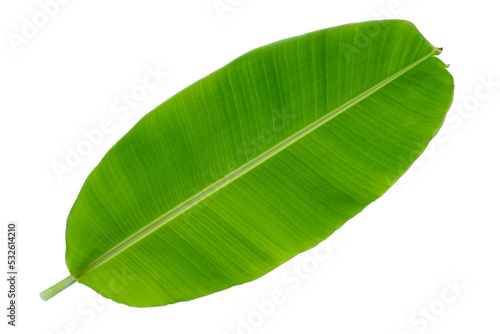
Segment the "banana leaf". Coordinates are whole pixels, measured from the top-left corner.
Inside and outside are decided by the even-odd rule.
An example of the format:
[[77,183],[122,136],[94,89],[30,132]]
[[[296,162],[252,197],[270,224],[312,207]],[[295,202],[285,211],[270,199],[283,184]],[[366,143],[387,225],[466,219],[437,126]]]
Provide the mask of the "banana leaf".
[[432,46],[409,21],[385,20],[342,25],[283,40],[252,50],[178,93],[146,115],[111,148],[87,178],[68,216],[66,232],[66,263],[71,275],[40,294],[46,300],[75,282],[82,283],[116,302],[138,307],[159,306],[193,299],[257,279],[303,251],[315,246],[388,190],[422,152],[441,126],[452,101],[454,83],[446,65],[437,57],[442,50]]

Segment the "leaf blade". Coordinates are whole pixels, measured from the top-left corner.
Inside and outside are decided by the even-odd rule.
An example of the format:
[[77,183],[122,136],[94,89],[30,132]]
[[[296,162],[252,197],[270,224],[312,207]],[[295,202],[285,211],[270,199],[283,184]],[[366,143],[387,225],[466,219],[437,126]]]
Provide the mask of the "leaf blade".
[[[81,282],[117,301],[136,306],[152,306],[194,298],[254,279],[299,253],[313,246],[383,193],[409,165],[395,167],[394,153],[422,152],[423,148],[410,141],[416,138],[427,143],[440,126],[451,101],[452,81],[436,80],[436,72],[445,68],[433,55],[439,53],[407,22],[395,21],[378,28],[382,31],[370,39],[369,47],[362,48],[357,60],[346,61],[338,49],[334,52],[328,48],[338,47],[347,41],[356,47],[360,32],[373,30],[378,23],[366,23],[333,28],[281,41],[248,53],[178,94],[141,120],[106,156],[86,182],[68,218],[67,241],[67,263],[71,273]],[[432,101],[442,101],[435,109],[437,118],[430,122],[427,131],[417,131],[403,141],[408,145],[401,148],[397,141],[404,137],[385,141],[366,125],[379,122],[380,114],[367,116],[366,110],[409,99],[407,86],[417,91],[425,73],[430,73],[436,90],[426,90],[418,99],[434,94]],[[190,187],[210,183],[210,176],[199,175],[204,168],[231,176],[235,171],[228,171],[224,164],[235,160],[237,171],[264,154],[301,131],[301,126],[316,124],[321,119],[326,120],[289,143],[263,166],[257,164],[226,184],[223,190],[217,188],[205,193],[188,207],[197,214],[187,218],[183,211],[158,225],[151,234],[145,234],[117,252],[118,245],[154,222],[147,212],[172,212],[187,194],[196,193]],[[131,216],[128,225],[109,221],[99,231],[111,230],[121,241],[106,238],[104,245],[85,247],[84,252],[76,250],[81,229],[88,234],[90,227],[81,223],[89,217],[89,206],[97,220],[120,216],[119,209]],[[157,189],[150,180],[136,196],[139,185],[132,178],[140,179],[145,168],[137,165],[129,172],[122,159],[132,164],[137,157],[148,162],[166,161],[166,143],[177,149],[174,163],[183,166],[163,165],[148,168],[149,174],[161,178],[164,168],[183,181],[175,184],[172,177],[165,177]],[[141,268],[134,273],[142,283],[128,283],[118,292],[104,291],[121,267]],[[278,131],[268,106],[290,106],[291,120]],[[384,60],[376,71],[366,72],[363,82],[354,73],[374,62],[372,44],[382,45],[386,53],[374,54]],[[110,194],[107,186],[121,184],[120,191],[131,195],[118,204],[108,206],[101,196]],[[396,133],[394,117],[419,126],[423,117],[417,113],[406,117],[385,110],[390,116],[384,119]],[[341,115],[328,128],[328,106],[337,104],[336,110],[347,104],[349,112]],[[248,134],[258,144],[238,156],[233,153]],[[357,133],[359,129],[370,133],[369,139],[391,146],[391,157]],[[357,171],[351,175],[321,154],[327,152]],[[193,113],[193,106],[217,111],[211,120]],[[332,84],[339,79],[323,69],[337,68],[337,74],[343,73],[343,90]],[[301,206],[305,213],[304,198],[318,213],[309,217],[293,208]],[[221,144],[213,151],[200,139],[199,132],[212,135],[209,142]],[[369,80],[385,84],[365,96]],[[274,137],[259,142],[260,129],[268,129]],[[355,182],[352,175],[365,179],[372,187],[365,189]],[[390,170],[397,177],[379,182],[386,170]],[[159,202],[148,203],[153,197],[169,201],[158,209]],[[291,172],[278,175],[276,171],[291,165]],[[141,156],[137,150],[144,150],[148,143],[154,147]],[[307,176],[292,188],[293,178]],[[325,203],[335,203],[344,210],[332,209]],[[401,90],[394,84],[409,78]],[[299,47],[303,50],[293,57],[290,50]],[[155,276],[144,282],[147,272],[154,272]],[[371,148],[369,157],[358,148]],[[206,130],[200,120],[207,121],[211,132]],[[339,56],[335,61],[323,55],[332,54]],[[237,116],[230,114],[231,107],[239,110]],[[328,173],[324,166],[332,167],[336,174]],[[301,69],[312,58],[314,65]],[[224,250],[232,250],[231,257],[224,256]],[[147,297],[135,293],[147,289]],[[296,196],[297,191],[307,192],[307,196]],[[166,264],[159,254],[169,255]],[[325,178],[324,174],[334,178],[335,184]],[[338,97],[335,103],[329,100],[332,95]],[[393,52],[403,44],[403,52]],[[414,55],[415,44],[422,45]],[[275,198],[287,204],[280,207]],[[173,191],[165,188],[170,184],[174,184]],[[396,37],[399,43],[386,41]],[[323,166],[310,159],[322,160]],[[360,168],[366,168],[370,173],[362,173]],[[272,189],[286,193],[286,198]],[[156,136],[148,136],[149,131],[156,132]],[[352,95],[365,97],[359,101]],[[379,128],[387,132],[387,128],[378,124]],[[158,138],[162,139],[154,146],[153,141]],[[137,197],[146,193],[144,201]],[[256,217],[267,222],[259,224]],[[347,139],[358,143],[349,145]],[[188,183],[191,175],[196,181]],[[321,197],[312,193],[319,190]],[[240,245],[236,248],[229,240]],[[173,286],[164,287],[165,281]],[[399,29],[405,33],[393,33]],[[175,267],[166,269],[162,265]]]

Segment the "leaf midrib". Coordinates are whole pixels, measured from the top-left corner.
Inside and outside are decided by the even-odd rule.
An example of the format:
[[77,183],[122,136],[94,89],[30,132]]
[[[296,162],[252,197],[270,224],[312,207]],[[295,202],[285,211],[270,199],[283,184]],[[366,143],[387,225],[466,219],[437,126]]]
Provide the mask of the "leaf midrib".
[[97,267],[122,252],[167,223],[222,188],[288,147],[300,139],[326,123],[332,119],[401,76],[421,63],[434,55],[439,54],[440,49],[435,49],[430,53],[414,62],[347,102],[279,143],[248,162],[193,196],[175,207],[133,234],[112,248],[94,261],[74,277],[77,278]]

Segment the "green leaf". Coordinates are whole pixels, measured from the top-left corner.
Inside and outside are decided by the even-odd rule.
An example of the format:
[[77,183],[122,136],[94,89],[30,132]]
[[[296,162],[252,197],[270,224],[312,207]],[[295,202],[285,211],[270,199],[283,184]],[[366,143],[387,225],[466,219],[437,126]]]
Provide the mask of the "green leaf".
[[178,93],[141,119],[104,157],[87,178],[68,217],[66,235],[66,262],[72,276],[41,295],[47,299],[75,280],[118,302],[139,307],[163,305],[204,296],[260,277],[296,255],[316,245],[386,191],[409,167],[440,128],[452,101],[453,80],[444,63],[435,56],[441,52],[429,43],[409,21],[387,20],[344,25],[280,41],[251,51]]

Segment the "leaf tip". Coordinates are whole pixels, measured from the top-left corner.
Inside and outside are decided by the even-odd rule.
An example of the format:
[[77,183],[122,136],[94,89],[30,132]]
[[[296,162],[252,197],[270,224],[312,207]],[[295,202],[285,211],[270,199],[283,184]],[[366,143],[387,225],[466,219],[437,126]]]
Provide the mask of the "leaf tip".
[[442,53],[443,49],[443,47],[438,47],[432,46],[435,50],[436,51],[436,55],[438,55]]

